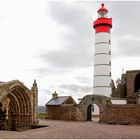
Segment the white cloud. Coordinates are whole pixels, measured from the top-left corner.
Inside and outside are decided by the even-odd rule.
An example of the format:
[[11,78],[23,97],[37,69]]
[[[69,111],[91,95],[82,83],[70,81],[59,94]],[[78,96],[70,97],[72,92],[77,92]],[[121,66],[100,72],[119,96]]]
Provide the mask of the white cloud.
[[[99,7],[101,2],[95,1],[81,1],[77,2],[73,1],[62,2],[56,1],[24,0],[25,1],[17,0],[5,0],[0,2],[0,62],[1,68],[0,77],[0,81],[7,81],[15,79],[18,79],[30,88],[34,79],[37,79],[39,90],[39,105],[44,105],[51,97],[51,93],[55,91],[63,95],[70,95],[75,98],[81,98],[88,93],[85,92],[73,93],[73,90],[62,88],[62,85],[75,85],[80,92],[81,87],[92,87],[93,69],[94,31],[92,27],[93,20],[97,19],[97,14],[96,12]],[[126,70],[131,69],[140,69],[139,60],[139,45],[140,41],[139,27],[140,22],[139,18],[139,8],[140,2],[119,2],[105,1],[105,4],[109,11],[113,19],[113,27],[111,31],[112,45],[112,75],[113,79],[118,79],[116,78],[122,74],[122,67]],[[91,94],[90,90],[88,94]]]

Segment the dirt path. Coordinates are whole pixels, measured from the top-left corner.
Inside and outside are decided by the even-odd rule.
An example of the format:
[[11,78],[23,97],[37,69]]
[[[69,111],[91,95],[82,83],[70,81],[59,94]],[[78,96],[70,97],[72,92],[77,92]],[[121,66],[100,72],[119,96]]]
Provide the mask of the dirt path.
[[42,128],[29,130],[21,132],[7,131],[0,131],[0,139],[5,139],[3,138],[12,139],[22,139],[26,138],[31,139],[73,139],[96,139],[94,138],[99,139],[97,138],[104,139],[127,139],[131,138],[136,139],[140,139],[140,126],[136,125],[131,126],[125,125],[114,125],[100,124],[95,121],[91,122],[74,122],[60,121],[42,120],[41,119],[40,124],[46,124],[50,126],[48,127],[44,127]]

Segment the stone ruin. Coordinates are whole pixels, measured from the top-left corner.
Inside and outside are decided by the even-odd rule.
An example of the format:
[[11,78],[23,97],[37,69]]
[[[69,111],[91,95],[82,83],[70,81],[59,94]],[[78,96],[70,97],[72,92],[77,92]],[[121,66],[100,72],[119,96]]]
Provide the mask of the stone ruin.
[[[75,102],[71,102],[67,103],[65,102],[59,106],[55,105],[51,105],[50,109],[47,112],[47,119],[67,120],[80,121],[91,121],[92,117],[92,105],[95,104],[99,107],[99,121],[100,123],[117,124],[140,124],[140,104],[112,104],[111,99],[112,99],[111,97],[107,97],[103,95],[97,95],[91,94],[93,95],[87,95],[83,97],[79,104],[75,104]],[[53,117],[57,115],[57,117]],[[46,107],[48,107],[47,105]]]
[[37,85],[35,80],[31,89],[31,90],[26,87],[23,83],[17,80],[12,80],[14,81],[6,82],[1,82],[0,85],[0,130],[10,130],[21,131],[29,129],[31,129],[32,125],[37,123],[37,119],[36,117],[37,111],[36,113],[37,108],[38,96],[38,90]]
[[[59,96],[51,99],[46,105],[47,115],[47,119],[65,120],[85,121],[87,121],[91,120],[91,114],[92,116],[91,108],[93,103],[98,105],[99,106],[100,114],[104,111],[106,107],[110,106],[111,104],[110,98],[107,97],[102,95],[86,95],[81,101],[79,104],[75,104],[77,103],[72,99],[73,98],[68,96],[66,100],[60,104],[56,104],[57,102],[58,99],[58,101],[62,100],[63,96]],[[55,104],[50,104],[53,101]]]

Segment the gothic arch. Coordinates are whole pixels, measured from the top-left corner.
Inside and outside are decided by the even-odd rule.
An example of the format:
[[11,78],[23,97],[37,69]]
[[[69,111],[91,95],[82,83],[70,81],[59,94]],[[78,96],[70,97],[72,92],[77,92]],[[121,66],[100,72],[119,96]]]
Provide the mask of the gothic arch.
[[[22,130],[29,129],[30,128],[32,123],[31,112],[31,104],[29,94],[30,91],[20,82],[16,80],[10,83],[10,82],[2,89],[1,96],[2,99],[1,102],[3,106],[3,111],[7,111],[6,112],[5,116],[6,114],[5,121],[7,126],[6,127],[10,130],[16,130],[20,131]],[[8,103],[5,103],[6,102]]]
[[111,105],[112,104],[110,98],[103,95],[87,95],[83,97],[79,105],[80,107],[81,108],[82,108],[85,118],[85,120],[90,120],[88,115],[88,111],[90,108],[92,104],[96,104],[99,108],[99,115],[103,112],[106,107]]

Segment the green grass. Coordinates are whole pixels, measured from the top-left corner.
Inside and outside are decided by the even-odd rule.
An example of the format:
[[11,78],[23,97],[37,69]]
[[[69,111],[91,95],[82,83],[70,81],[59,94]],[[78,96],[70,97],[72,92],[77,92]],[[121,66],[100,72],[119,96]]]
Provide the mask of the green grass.
[[37,118],[40,119],[46,119],[47,116],[46,113],[39,113],[38,115],[37,113]]

